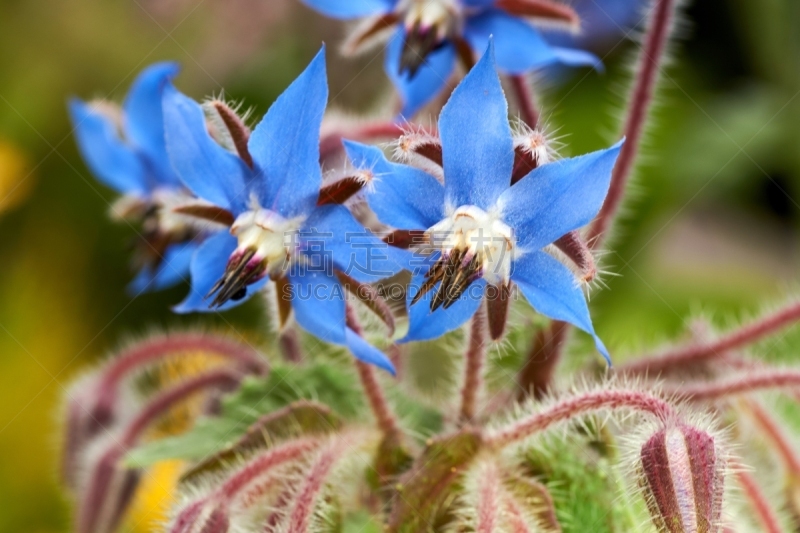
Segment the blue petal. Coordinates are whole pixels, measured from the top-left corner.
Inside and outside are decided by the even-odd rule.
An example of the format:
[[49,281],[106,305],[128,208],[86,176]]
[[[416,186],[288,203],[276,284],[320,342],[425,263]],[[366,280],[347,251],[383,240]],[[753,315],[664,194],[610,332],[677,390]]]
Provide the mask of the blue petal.
[[188,242],[169,246],[166,251],[163,259],[156,269],[145,268],[141,270],[128,286],[128,292],[133,295],[165,289],[189,279],[190,266],[193,255],[200,245],[196,242]]
[[454,91],[441,113],[439,127],[442,140],[446,196],[448,204],[452,206],[474,205],[486,210],[492,206],[503,191],[508,188],[514,160],[512,135],[507,114],[507,104],[495,67],[493,47],[491,43],[485,54]]
[[438,284],[415,304],[411,305],[411,301],[424,281],[424,272],[413,276],[407,295],[407,302],[409,317],[409,329],[406,336],[398,342],[432,340],[458,328],[474,315],[478,307],[482,303],[486,284],[485,280],[481,279],[470,285],[461,298],[448,309],[441,307],[431,314],[430,303],[438,288]]
[[577,49],[558,47],[553,47],[552,49],[556,56],[559,63],[564,65],[577,67],[584,66],[589,66],[601,72],[605,69],[601,60],[592,53]]
[[237,247],[237,239],[225,231],[221,231],[206,239],[195,252],[190,266],[191,278],[191,284],[190,293],[183,302],[172,308],[178,313],[223,311],[242,304],[261,289],[268,281],[267,277],[247,287],[247,292],[245,297],[237,301],[229,301],[220,307],[212,309],[209,306],[210,301],[205,297],[214,285],[223,275],[230,256]]
[[623,141],[613,147],[577,157],[561,160],[541,166],[530,173],[505,192],[498,202],[504,221],[514,229],[518,245],[531,251],[539,249],[553,242],[562,236],[589,223],[597,214],[607,194],[613,168]]
[[498,0],[461,0],[461,3],[468,7],[475,8],[483,8],[492,6]]
[[123,104],[123,115],[124,127],[128,140],[144,152],[152,163],[152,170],[156,175],[159,184],[177,186],[181,184],[173,171],[166,150],[164,135],[164,124],[162,108],[162,93],[166,83],[178,73],[179,68],[176,63],[166,62],[152,65],[143,70],[133,83]]
[[407,165],[395,164],[388,161],[380,149],[349,141],[344,141],[345,148],[352,164],[358,169],[366,169],[372,171],[374,178],[367,198],[370,206],[380,221],[397,229],[427,229],[440,221],[444,216],[444,188],[436,179],[427,173]]
[[319,161],[320,129],[328,95],[324,46],[306,69],[273,104],[264,118],[254,130],[249,141],[250,152],[261,174],[256,185],[263,206],[276,211],[288,218],[311,212],[317,202],[322,178]]
[[251,173],[244,162],[237,156],[227,151],[213,140],[207,130],[204,113],[200,105],[177,90],[172,84],[168,83],[164,89],[163,100],[166,146],[173,167],[182,181],[194,194],[216,205],[233,211],[238,214],[245,209],[248,201],[245,185]]
[[302,265],[295,265],[289,273],[289,278],[292,288],[292,305],[297,322],[304,329],[321,340],[335,344],[347,346],[355,357],[363,361],[384,368],[394,375],[394,368],[386,356],[368,343],[346,326],[345,311],[345,294],[343,288],[336,278],[327,273],[309,269]]
[[345,297],[344,290],[336,278],[329,273],[308,268],[304,265],[296,264],[291,267],[288,277],[292,287],[292,305],[296,319],[300,326],[321,340],[339,345],[346,345],[345,322]]
[[498,67],[503,71],[513,74],[520,74],[555,63],[560,59],[554,50],[544,39],[536,29],[522,19],[513,16],[499,9],[490,9],[478,15],[468,18],[465,28],[465,36],[474,50],[483,50],[493,36],[496,49],[496,58]]
[[395,369],[392,363],[385,354],[370,344],[357,334],[351,328],[346,328],[346,337],[347,345],[352,354],[358,359],[366,363],[371,364],[388,371],[390,374],[395,375]]
[[402,28],[397,31],[388,44],[384,64],[385,71],[397,89],[403,101],[401,116],[409,120],[424,106],[439,94],[445,86],[455,67],[456,51],[454,46],[448,42],[430,54],[413,77],[407,72],[400,75],[399,68],[401,55],[406,31]]
[[597,349],[610,364],[610,358],[607,350],[594,331],[585,297],[572,272],[554,258],[541,251],[535,251],[521,257],[513,263],[511,279],[518,284],[523,294],[536,311],[552,319],[568,322],[593,336]]
[[346,19],[362,17],[370,15],[384,13],[392,11],[399,0],[302,0],[305,4],[329,17],[342,19]]
[[98,180],[121,193],[130,194],[146,195],[150,189],[148,185],[148,173],[142,160],[133,149],[122,141],[112,120],[93,108],[77,99],[70,99],[69,109],[79,149],[88,167]]
[[315,271],[332,273],[333,267],[362,282],[372,282],[381,280],[400,272],[407,262],[405,251],[389,246],[359,223],[346,208],[340,205],[326,205],[316,209],[305,223],[299,237],[301,248]]

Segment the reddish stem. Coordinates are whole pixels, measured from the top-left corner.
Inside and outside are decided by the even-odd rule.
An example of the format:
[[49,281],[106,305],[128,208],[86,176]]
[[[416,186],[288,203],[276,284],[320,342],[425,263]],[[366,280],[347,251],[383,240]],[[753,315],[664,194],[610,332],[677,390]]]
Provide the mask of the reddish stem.
[[276,467],[287,463],[300,457],[319,446],[319,440],[314,438],[305,438],[303,439],[296,439],[270,449],[254,458],[225,481],[216,492],[217,496],[227,501],[233,498],[246,488],[259,481],[266,474],[271,472]]
[[756,422],[763,432],[766,437],[771,441],[786,465],[791,477],[795,479],[800,479],[800,460],[792,444],[779,426],[777,421],[756,401],[747,401],[747,407],[751,412]]
[[267,363],[254,348],[221,336],[204,333],[180,333],[149,338],[130,347],[109,363],[104,370],[98,386],[97,410],[111,409],[116,397],[118,385],[127,375],[145,365],[179,353],[195,351],[209,353],[241,363],[248,370],[260,375],[266,374],[268,368]]
[[618,409],[625,408],[648,413],[661,420],[666,420],[675,416],[673,408],[664,400],[654,395],[644,392],[633,390],[609,390],[607,391],[594,391],[577,395],[561,401],[542,411],[522,419],[504,429],[499,430],[488,437],[487,442],[490,447],[501,448],[522,440],[538,432],[545,430],[553,425],[589,412],[604,409]]
[[323,161],[339,150],[343,147],[342,142],[345,138],[351,140],[363,142],[370,141],[381,138],[396,138],[403,134],[403,126],[390,122],[379,122],[354,126],[351,130],[345,131],[333,131],[323,136],[320,141],[320,160]]
[[659,70],[662,63],[669,38],[675,7],[675,0],[655,0],[655,13],[650,21],[642,51],[639,58],[638,73],[632,95],[624,132],[626,140],[621,150],[613,172],[609,191],[603,206],[589,231],[588,239],[595,247],[599,245],[619,209],[638,150],[658,78]]
[[532,91],[527,78],[522,75],[510,75],[509,80],[516,97],[521,118],[529,126],[534,129],[537,127],[539,120],[539,114]]
[[531,394],[539,400],[549,391],[562,346],[565,342],[569,329],[569,325],[561,321],[552,321],[550,326],[539,330],[534,337],[525,366],[521,369],[518,380],[519,391],[517,399],[521,400]]
[[148,402],[143,409],[125,428],[120,438],[104,451],[99,460],[93,465],[76,518],[76,528],[79,533],[91,533],[95,531],[112,531],[123,515],[138,484],[139,475],[136,469],[126,469],[119,464],[127,451],[133,447],[146,429],[178,403],[184,400],[189,396],[208,388],[225,386],[238,383],[242,375],[228,370],[218,369],[182,382],[164,391]]
[[472,319],[467,349],[465,356],[465,377],[461,397],[461,404],[459,417],[462,423],[469,423],[473,421],[476,415],[477,401],[483,385],[483,364],[485,360],[488,345],[487,332],[487,319],[485,306],[481,304]]
[[[666,47],[674,14],[675,0],[654,0],[657,4],[647,31],[645,45],[640,56],[638,74],[632,96],[624,133],[626,140],[622,148],[614,169],[608,194],[598,215],[588,231],[587,241],[591,243],[593,248],[597,248],[618,210],[625,191],[631,169],[638,151],[644,126],[650,107],[659,69]],[[549,364],[553,369],[562,356],[563,342],[549,356]],[[555,321],[551,326],[551,336],[558,336],[556,329],[562,327]],[[549,379],[553,374],[552,369],[547,373],[541,373]],[[529,360],[528,364],[535,364]]]
[[761,373],[752,373],[736,378],[707,383],[702,383],[676,388],[674,392],[693,401],[707,401],[742,393],[755,392],[759,390],[789,387],[795,387],[800,385],[800,370],[788,369],[784,370],[767,370]]
[[[355,364],[363,387],[371,408],[379,427],[384,434],[393,434],[399,432],[399,427],[395,416],[387,401],[376,375],[375,370],[372,366],[359,360],[355,360]],[[363,337],[363,330],[356,316],[355,310],[348,304],[346,307],[346,325],[358,335]]]
[[720,356],[726,352],[756,342],[769,335],[800,320],[800,301],[728,333],[715,341],[679,348],[656,357],[647,357],[619,367],[620,372],[639,374],[646,373],[653,375],[672,368],[679,367],[713,357]]
[[749,472],[739,469],[736,473],[739,483],[742,488],[762,526],[764,531],[768,533],[781,533],[782,531],[777,516],[770,506],[767,498],[762,492],[756,481]]
[[127,448],[133,446],[144,431],[156,420],[177,404],[192,395],[205,389],[235,385],[240,382],[242,374],[226,369],[217,369],[186,380],[160,393],[147,403],[143,410],[139,413],[127,427],[118,443],[120,447]]

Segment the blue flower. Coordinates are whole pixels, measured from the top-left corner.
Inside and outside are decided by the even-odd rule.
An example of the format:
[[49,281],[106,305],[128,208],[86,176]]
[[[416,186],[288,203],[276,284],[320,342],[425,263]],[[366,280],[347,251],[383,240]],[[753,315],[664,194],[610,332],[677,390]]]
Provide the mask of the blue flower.
[[398,26],[390,38],[384,65],[388,75],[397,88],[404,102],[402,115],[409,118],[439,93],[453,73],[458,56],[470,65],[474,53],[485,50],[490,37],[494,35],[498,68],[509,74],[521,74],[553,64],[600,66],[599,60],[590,53],[575,49],[552,46],[524,17],[532,17],[577,26],[577,17],[571,9],[557,2],[545,0],[302,0],[309,6],[328,16],[341,19],[373,17],[359,28],[346,46],[354,51],[388,28]]
[[406,340],[433,339],[460,326],[475,313],[485,296],[499,295],[514,282],[535,310],[551,318],[566,321],[593,335],[598,350],[608,359],[607,351],[594,331],[585,298],[572,272],[543,249],[560,237],[587,224],[596,215],[606,195],[612,170],[622,144],[589,154],[542,165],[510,186],[514,156],[512,135],[507,116],[507,105],[496,71],[491,43],[488,51],[454,91],[439,119],[445,185],[427,173],[412,167],[387,161],[380,150],[348,141],[346,148],[353,165],[380,176],[367,200],[381,222],[401,230],[423,230],[432,253],[423,257],[414,253],[408,264],[415,270],[408,293],[410,324]]
[[98,180],[123,195],[115,204],[112,211],[121,217],[134,219],[142,225],[142,238],[138,246],[135,262],[140,271],[128,288],[134,292],[162,289],[180,282],[188,273],[191,258],[205,232],[188,218],[171,212],[173,206],[190,199],[189,193],[173,171],[166,151],[161,103],[163,87],[179,71],[175,63],[157,63],[143,70],[135,80],[121,108],[106,102],[85,103],[77,99],[70,99],[69,109],[79,148],[87,165]]
[[205,241],[193,258],[191,268],[192,286],[190,295],[176,307],[177,313],[231,308],[255,294],[271,279],[280,280],[278,297],[290,301],[297,321],[304,329],[323,340],[348,347],[357,358],[392,371],[392,366],[385,355],[359,337],[346,323],[346,304],[343,290],[335,272],[340,271],[361,282],[373,282],[397,273],[403,268],[397,253],[364,229],[342,205],[318,205],[322,180],[319,158],[320,128],[328,97],[324,47],[307,68],[275,102],[247,140],[246,148],[251,164],[214,141],[207,130],[201,106],[168,84],[163,94],[167,147],[174,167],[185,184],[201,198],[231,212],[235,219],[229,234],[223,231]]

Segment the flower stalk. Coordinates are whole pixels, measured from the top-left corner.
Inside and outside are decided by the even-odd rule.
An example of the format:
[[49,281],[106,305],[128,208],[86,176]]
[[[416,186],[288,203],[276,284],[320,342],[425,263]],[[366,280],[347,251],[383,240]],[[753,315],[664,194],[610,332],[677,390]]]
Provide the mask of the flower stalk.
[[488,346],[487,325],[487,313],[485,307],[481,306],[472,319],[467,349],[465,356],[465,374],[464,383],[461,393],[461,402],[459,417],[461,423],[471,423],[476,418],[477,403],[483,387],[483,369]]
[[[355,359],[356,368],[366,397],[380,429],[386,435],[396,434],[400,431],[397,420],[387,400],[379,382],[374,368],[370,365]],[[346,313],[346,325],[359,336],[363,336],[363,330],[356,315],[356,311],[351,305],[347,304]]]
[[499,429],[490,434],[486,439],[487,447],[500,449],[521,441],[536,433],[541,432],[559,423],[596,411],[606,409],[628,409],[648,414],[662,421],[673,419],[676,415],[674,408],[667,402],[656,395],[631,389],[632,390],[601,390],[582,393],[560,401],[538,413],[527,416],[504,428]]
[[722,356],[727,352],[744,347],[759,341],[770,335],[775,333],[800,321],[800,302],[796,302],[732,331],[713,341],[690,345],[672,350],[657,356],[645,357],[619,367],[618,371],[630,374],[646,374],[653,376],[673,368],[682,367],[708,359]]

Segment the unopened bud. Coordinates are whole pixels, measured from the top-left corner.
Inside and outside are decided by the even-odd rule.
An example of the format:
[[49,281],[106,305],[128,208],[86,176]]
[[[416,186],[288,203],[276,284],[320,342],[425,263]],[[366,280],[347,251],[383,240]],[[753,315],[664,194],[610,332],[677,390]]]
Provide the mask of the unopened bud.
[[641,448],[639,471],[639,486],[645,490],[647,504],[654,524],[660,533],[714,533],[720,531],[724,480],[725,460],[714,437],[705,431],[683,424],[659,429]]

